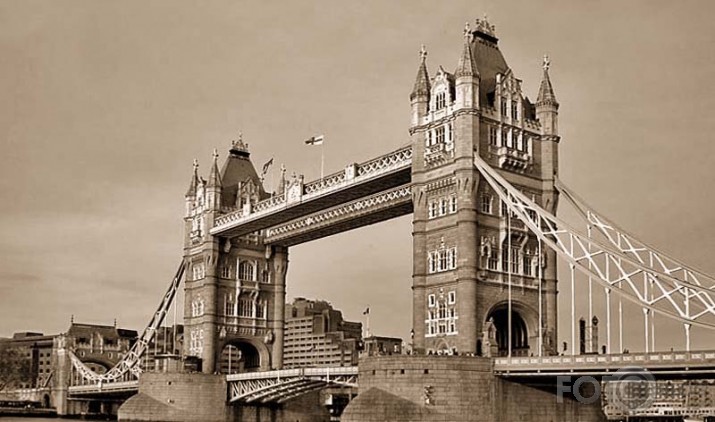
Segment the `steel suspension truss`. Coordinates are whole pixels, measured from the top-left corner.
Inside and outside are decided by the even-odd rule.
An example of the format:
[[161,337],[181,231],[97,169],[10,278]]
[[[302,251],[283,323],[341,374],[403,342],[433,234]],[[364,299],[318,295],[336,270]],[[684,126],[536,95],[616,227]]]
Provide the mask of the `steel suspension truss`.
[[[513,215],[519,219],[544,243],[570,265],[572,270],[578,270],[609,290],[649,312],[657,313],[691,326],[715,329],[715,325],[706,318],[715,314],[715,304],[711,297],[712,289],[701,284],[702,279],[712,279],[679,264],[664,255],[646,247],[640,242],[618,230],[604,220],[594,216],[592,224],[607,233],[606,237],[612,238],[612,246],[580,233],[541,207],[508,182],[479,156],[475,155],[474,164],[486,181]],[[644,250],[653,251],[643,256]],[[678,278],[679,271],[684,275]]]
[[356,367],[341,367],[337,368],[306,368],[274,371],[263,373],[247,373],[227,376],[227,380],[229,384],[229,401],[235,403],[282,403],[303,394],[328,387],[357,387],[358,372]]
[[125,375],[131,374],[138,378],[142,371],[138,364],[154,336],[164,320],[175,298],[186,268],[186,264],[183,259],[163,298],[152,318],[140,337],[126,354],[117,364],[104,374],[98,374],[85,365],[72,351],[68,351],[74,368],[83,379],[90,382],[97,383],[124,381]]

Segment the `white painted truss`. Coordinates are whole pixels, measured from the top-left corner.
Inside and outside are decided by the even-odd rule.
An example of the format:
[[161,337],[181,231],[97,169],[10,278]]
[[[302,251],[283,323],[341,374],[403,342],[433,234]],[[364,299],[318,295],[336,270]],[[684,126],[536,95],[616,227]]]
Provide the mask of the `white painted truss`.
[[[642,252],[632,243],[624,248],[611,246],[582,234],[542,208],[508,182],[476,154],[473,162],[486,181],[514,215],[526,225],[536,236],[570,265],[572,269],[576,269],[585,274],[601,285],[644,309],[644,312],[655,312],[687,324],[711,329],[715,328],[715,324],[706,320],[707,315],[715,315],[715,307],[710,296],[710,289],[696,283],[692,280],[681,280],[676,277],[675,268],[669,268],[669,272],[657,269],[655,265],[636,252]],[[676,262],[660,254],[656,254],[664,262]],[[624,237],[619,237],[623,243]]]

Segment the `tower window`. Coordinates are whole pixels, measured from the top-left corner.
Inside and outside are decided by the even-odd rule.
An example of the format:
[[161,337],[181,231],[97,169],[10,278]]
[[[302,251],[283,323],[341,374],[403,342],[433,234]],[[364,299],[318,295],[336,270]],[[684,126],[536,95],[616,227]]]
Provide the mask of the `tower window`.
[[429,204],[429,219],[437,217],[438,209],[438,205],[436,201],[431,201]]
[[435,143],[439,144],[445,142],[445,126],[441,126],[435,129]]
[[497,128],[493,126],[491,126],[490,125],[488,134],[489,142],[490,145],[497,146],[498,142],[497,141]]
[[511,147],[508,137],[508,130],[504,128],[502,128],[501,135],[501,145],[504,146]]
[[448,294],[448,300],[449,304],[455,304],[456,302],[456,292],[454,291],[450,291]]
[[454,194],[450,196],[449,208],[449,212],[452,213],[456,213],[457,211],[457,196]]
[[442,216],[446,215],[447,213],[447,201],[445,198],[441,198],[439,202],[439,215]]
[[436,303],[436,298],[434,294],[430,294],[428,297],[428,301],[429,307],[434,307]]
[[481,212],[485,214],[492,214],[492,197],[489,195],[482,195],[481,197],[480,206]]
[[513,119],[518,119],[518,102],[516,101],[512,101],[511,104],[511,114]]
[[437,251],[428,252],[428,273],[435,273],[453,270],[456,268],[457,256],[456,247],[446,249],[441,249]]
[[507,115],[507,99],[503,97],[502,96],[501,103],[501,114],[505,116]]
[[238,269],[238,274],[239,280],[246,281],[256,281],[255,272],[255,266],[253,261],[246,260],[242,260],[239,264]]
[[435,110],[439,110],[445,107],[446,105],[446,94],[445,92],[441,92],[436,95],[435,104]]

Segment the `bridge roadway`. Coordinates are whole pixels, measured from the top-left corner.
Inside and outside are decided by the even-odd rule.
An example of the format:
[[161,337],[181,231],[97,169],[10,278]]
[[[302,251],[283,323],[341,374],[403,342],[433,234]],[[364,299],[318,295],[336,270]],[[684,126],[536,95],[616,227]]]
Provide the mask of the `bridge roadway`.
[[494,367],[495,374],[502,377],[525,378],[550,377],[562,375],[575,376],[589,375],[597,377],[612,374],[620,369],[627,368],[643,368],[654,374],[659,379],[674,379],[701,378],[715,374],[715,351],[702,351],[690,352],[673,351],[665,352],[591,355],[495,358]]

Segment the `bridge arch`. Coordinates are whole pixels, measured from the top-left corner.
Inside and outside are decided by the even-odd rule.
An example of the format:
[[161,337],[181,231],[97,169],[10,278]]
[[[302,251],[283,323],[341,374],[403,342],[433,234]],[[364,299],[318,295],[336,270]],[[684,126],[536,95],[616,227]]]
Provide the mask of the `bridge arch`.
[[[531,354],[536,354],[538,345],[538,313],[528,305],[524,303],[512,300],[512,356],[527,356]],[[484,322],[485,331],[492,324],[494,332],[492,341],[496,340],[497,355],[505,357],[508,353],[508,332],[508,301],[503,301],[494,305],[487,313]],[[486,353],[484,342],[486,341],[484,334],[477,347],[479,352]]]
[[228,374],[233,373],[248,372],[266,370],[270,369],[270,353],[266,344],[259,340],[247,337],[245,338],[234,338],[225,340],[221,345],[218,368],[219,372]]

